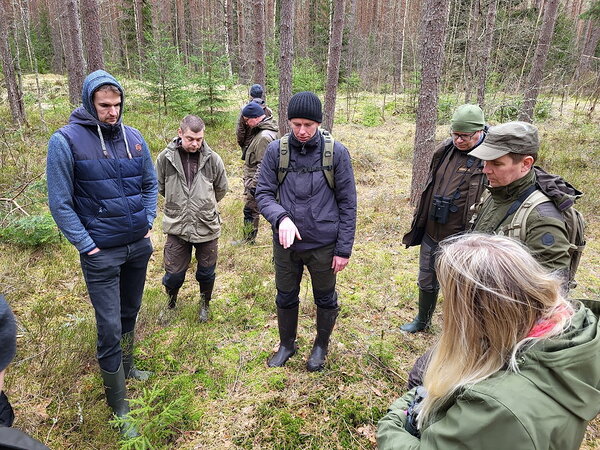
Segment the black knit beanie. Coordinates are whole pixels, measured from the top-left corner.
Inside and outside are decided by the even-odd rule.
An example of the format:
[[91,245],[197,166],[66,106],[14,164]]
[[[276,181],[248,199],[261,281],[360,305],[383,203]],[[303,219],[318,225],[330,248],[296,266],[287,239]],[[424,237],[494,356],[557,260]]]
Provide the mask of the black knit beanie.
[[3,371],[7,367],[14,357],[16,352],[16,324],[14,316],[3,295],[0,295],[0,371]]
[[264,109],[257,103],[253,101],[252,101],[245,106],[242,111],[242,115],[243,117],[252,118],[256,118],[261,116],[265,114]]
[[312,92],[306,91],[295,94],[289,101],[287,114],[288,120],[296,118],[306,119],[321,123],[322,121],[322,105],[320,100],[317,95]]
[[252,85],[249,91],[249,95],[253,98],[262,97],[264,93],[263,87],[259,84],[255,84],[253,85]]

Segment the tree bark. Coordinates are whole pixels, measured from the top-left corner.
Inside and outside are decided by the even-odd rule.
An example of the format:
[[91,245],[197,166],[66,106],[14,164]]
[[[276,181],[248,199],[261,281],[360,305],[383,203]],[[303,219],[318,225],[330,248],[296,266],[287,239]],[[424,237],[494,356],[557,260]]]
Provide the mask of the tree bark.
[[591,70],[591,62],[594,57],[596,49],[600,40],[600,26],[595,20],[588,20],[588,27],[577,67],[574,78],[576,81],[580,76],[584,75]]
[[100,25],[98,4],[97,0],[80,0],[81,4],[82,24],[83,24],[82,33],[83,41],[85,44],[85,53],[88,70],[91,72],[100,69],[104,69],[104,50]]
[[59,14],[58,14],[55,0],[45,0],[47,9],[51,40],[52,48],[52,56],[51,69],[53,73],[64,73],[65,67],[65,57],[63,49],[64,43],[63,45],[59,23]]
[[76,0],[65,0],[66,17],[68,37],[68,44],[69,42],[67,57],[68,80],[69,90],[69,98],[72,105],[78,105],[81,101],[82,86],[85,75],[87,72],[86,64],[84,59],[81,36],[81,29],[80,25],[79,12]]
[[8,29],[11,22],[8,13],[10,10],[10,0],[1,0],[0,5],[0,55],[6,88],[13,122],[20,127],[26,123],[26,116],[23,98],[23,94],[18,83],[12,53],[9,44],[9,36]]
[[264,86],[266,91],[266,56],[265,33],[265,21],[264,0],[254,0],[253,4],[254,6],[254,15],[253,19],[254,23],[254,33],[255,53],[254,82]]
[[134,10],[134,20],[136,39],[136,44],[138,60],[138,75],[141,80],[143,76],[143,69],[145,57],[144,28],[142,7],[143,8],[142,0],[133,0]]
[[421,49],[420,55],[421,65],[421,82],[416,117],[416,125],[410,201],[412,205],[415,205],[425,185],[429,164],[434,149],[438,98],[444,58],[445,42],[449,11],[449,2],[445,0],[426,0],[422,5],[420,29]]
[[183,0],[176,0],[176,17],[177,27],[176,34],[178,45],[177,47],[179,52],[183,57],[184,64],[188,64],[188,52],[187,37],[188,35],[185,18],[186,18],[185,11],[185,5]]
[[287,118],[287,110],[289,101],[292,95],[292,71],[294,56],[294,21],[295,15],[294,0],[281,0],[280,9],[280,58],[279,67],[280,71],[279,86],[279,99],[278,116],[279,130],[281,135],[287,134],[290,130]]
[[534,56],[531,71],[528,78],[528,82],[525,90],[523,105],[519,115],[519,120],[528,122],[532,122],[535,107],[540,89],[545,64],[547,59],[558,12],[559,0],[549,0],[546,2],[542,28]]
[[330,29],[330,37],[327,66],[327,75],[325,95],[324,118],[324,128],[329,131],[332,131],[335,112],[336,94],[339,77],[339,72],[341,56],[344,24],[344,16],[345,0],[334,0],[333,5],[333,11]]
[[487,79],[487,73],[493,42],[497,9],[497,0],[488,0],[488,12],[486,18],[484,37],[484,41],[481,50],[481,54],[479,58],[479,65],[478,76],[479,76],[477,97],[479,105],[483,109],[485,102],[485,90]]

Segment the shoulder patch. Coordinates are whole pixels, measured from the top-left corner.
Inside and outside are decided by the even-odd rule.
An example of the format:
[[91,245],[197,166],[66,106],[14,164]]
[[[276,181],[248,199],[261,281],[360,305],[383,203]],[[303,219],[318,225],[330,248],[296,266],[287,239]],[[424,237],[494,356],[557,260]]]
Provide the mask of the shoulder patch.
[[543,245],[548,246],[548,247],[553,245],[555,241],[555,239],[552,233],[548,232],[543,235],[542,234],[541,240]]

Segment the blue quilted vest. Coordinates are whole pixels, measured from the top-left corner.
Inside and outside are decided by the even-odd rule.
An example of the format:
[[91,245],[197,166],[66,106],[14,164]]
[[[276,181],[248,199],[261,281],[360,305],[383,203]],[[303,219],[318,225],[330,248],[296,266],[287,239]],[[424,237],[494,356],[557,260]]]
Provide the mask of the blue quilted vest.
[[124,128],[129,148],[129,156],[123,137],[122,127],[118,126],[100,126],[106,149],[104,155],[97,127],[74,124],[69,124],[59,130],[68,142],[74,158],[74,209],[89,234],[99,248],[109,248],[129,244],[144,237],[148,230],[148,220],[142,200],[143,150],[143,139],[137,130],[126,126]]

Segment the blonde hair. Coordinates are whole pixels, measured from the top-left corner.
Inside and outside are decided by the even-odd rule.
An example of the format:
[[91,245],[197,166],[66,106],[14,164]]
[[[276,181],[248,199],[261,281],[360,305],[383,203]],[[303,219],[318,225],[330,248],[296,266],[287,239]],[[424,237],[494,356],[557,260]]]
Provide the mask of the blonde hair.
[[[507,237],[472,233],[447,239],[440,244],[436,265],[438,278],[444,299],[443,318],[443,329],[439,340],[435,346],[424,379],[427,396],[422,403],[418,418],[419,427],[432,418],[435,412],[461,388],[480,382],[502,369],[518,371],[516,356],[519,351],[541,339],[560,334],[574,311],[562,294],[560,277],[556,274],[550,274],[535,260],[521,243]],[[527,337],[537,321],[550,319],[554,325],[540,337]]]

